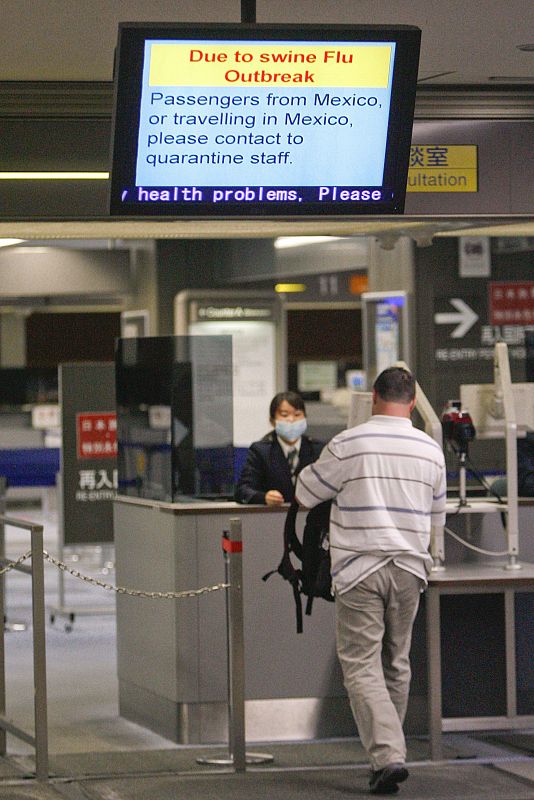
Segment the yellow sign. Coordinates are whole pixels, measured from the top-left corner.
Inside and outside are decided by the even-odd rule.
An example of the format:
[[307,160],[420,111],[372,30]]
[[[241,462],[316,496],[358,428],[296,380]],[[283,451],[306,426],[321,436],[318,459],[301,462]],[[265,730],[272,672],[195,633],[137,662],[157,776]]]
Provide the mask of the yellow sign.
[[477,145],[411,145],[407,188],[407,192],[478,192],[478,168]]
[[251,44],[247,42],[229,42],[225,45],[195,42],[186,44],[166,43],[156,43],[151,46],[149,86],[203,86],[210,87],[231,86],[320,87],[386,88],[389,82],[391,61],[393,50],[392,45],[381,44],[351,45],[338,45],[334,43],[327,45],[300,46],[296,43],[290,45]]
[[365,275],[358,274],[350,276],[349,281],[349,293],[359,295],[363,292],[365,292],[369,289],[368,282],[368,277],[369,276]]

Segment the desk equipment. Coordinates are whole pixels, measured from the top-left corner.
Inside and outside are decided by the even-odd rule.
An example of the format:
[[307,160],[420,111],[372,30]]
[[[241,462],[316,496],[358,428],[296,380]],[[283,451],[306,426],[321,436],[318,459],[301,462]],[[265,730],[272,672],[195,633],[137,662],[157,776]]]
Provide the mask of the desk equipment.
[[469,443],[474,440],[476,433],[471,417],[468,411],[462,409],[460,401],[450,400],[447,407],[442,415],[442,423],[444,436],[452,450],[457,454],[459,466],[460,488],[459,499],[460,505],[467,505],[466,492],[466,465]]

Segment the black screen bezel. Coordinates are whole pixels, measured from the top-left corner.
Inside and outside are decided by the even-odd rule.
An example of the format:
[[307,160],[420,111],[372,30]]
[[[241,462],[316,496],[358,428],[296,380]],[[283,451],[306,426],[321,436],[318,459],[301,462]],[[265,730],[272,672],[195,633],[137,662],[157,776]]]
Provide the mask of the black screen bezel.
[[[115,60],[110,193],[110,216],[128,217],[196,219],[223,218],[256,219],[323,218],[327,217],[346,218],[352,216],[402,214],[404,210],[415,100],[421,32],[416,26],[364,25],[313,25],[221,23],[211,24],[179,23],[120,23]],[[393,198],[372,204],[368,202],[266,203],[226,203],[220,206],[209,202],[183,204],[163,202],[121,202],[123,187],[135,184],[139,113],[141,98],[144,43],[146,39],[170,39],[230,39],[256,41],[274,40],[311,41],[392,41],[396,44],[383,185],[392,188]]]

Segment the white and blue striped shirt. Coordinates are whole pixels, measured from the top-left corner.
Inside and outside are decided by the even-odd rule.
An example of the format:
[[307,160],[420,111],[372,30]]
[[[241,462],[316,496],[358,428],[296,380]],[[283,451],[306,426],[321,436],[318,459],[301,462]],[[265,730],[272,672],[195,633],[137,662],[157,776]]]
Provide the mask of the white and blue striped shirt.
[[445,525],[446,480],[444,456],[441,447],[425,433],[414,427],[408,418],[376,414],[368,422],[342,432],[328,443],[317,461],[304,469],[299,475],[296,491],[299,503],[310,508],[325,500],[333,499],[330,521],[330,540],[333,586],[339,594],[348,590],[389,561],[417,575],[425,583],[433,560],[428,552],[431,526]]

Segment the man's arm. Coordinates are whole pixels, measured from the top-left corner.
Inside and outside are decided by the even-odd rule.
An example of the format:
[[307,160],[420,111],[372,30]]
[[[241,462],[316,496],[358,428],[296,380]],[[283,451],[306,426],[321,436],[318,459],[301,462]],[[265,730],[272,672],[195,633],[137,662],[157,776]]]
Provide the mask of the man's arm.
[[310,509],[323,502],[331,499],[337,495],[342,485],[342,462],[336,454],[336,444],[332,441],[325,446],[319,459],[315,462],[304,468],[298,476],[295,495],[300,507]]
[[[320,442],[312,439],[308,439],[308,443],[311,449],[311,454],[312,462],[316,462],[319,458],[325,446],[324,442]],[[297,496],[295,498],[298,503],[300,508],[304,510],[309,510],[310,506],[305,505],[301,502]],[[297,473],[297,490],[298,488],[298,477],[301,472],[309,466],[309,462]]]

